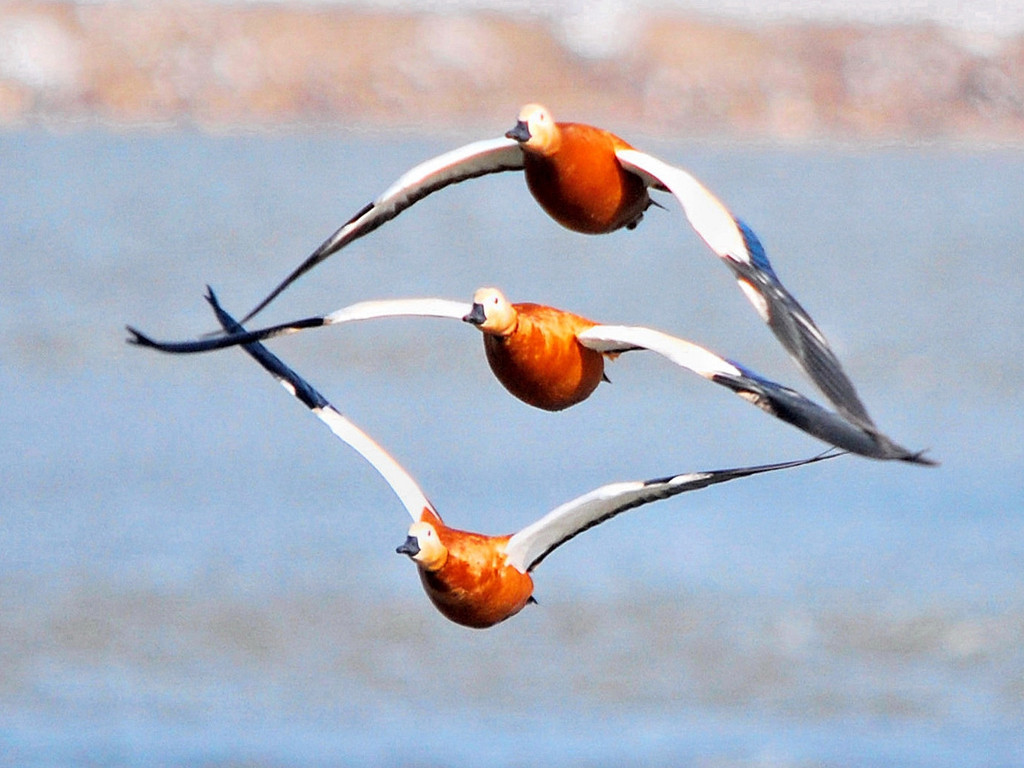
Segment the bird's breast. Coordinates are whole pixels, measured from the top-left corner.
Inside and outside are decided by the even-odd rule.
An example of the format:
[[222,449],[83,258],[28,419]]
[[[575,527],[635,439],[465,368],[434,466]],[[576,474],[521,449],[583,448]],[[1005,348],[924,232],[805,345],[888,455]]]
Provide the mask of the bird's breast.
[[563,128],[561,145],[553,154],[543,156],[526,152],[524,158],[524,171],[528,187],[539,204],[552,218],[568,229],[587,234],[604,234],[636,222],[650,203],[646,186],[640,177],[623,169],[614,154],[617,146],[629,146],[612,135],[589,126],[567,126]]
[[519,305],[519,322],[515,331],[507,336],[484,334],[485,353],[492,371],[501,384],[514,396],[535,407],[553,411],[561,410],[585,400],[600,384],[604,371],[604,359],[600,353],[582,346],[576,338],[577,332],[594,324],[567,313],[557,314],[547,308],[534,305]]
[[474,628],[490,627],[516,614],[528,603],[533,591],[533,583],[530,576],[508,565],[505,560],[504,545],[508,537],[489,537],[449,530],[445,540],[449,550],[447,560],[442,568],[433,572],[420,569],[421,582],[430,600],[445,617],[458,624]]

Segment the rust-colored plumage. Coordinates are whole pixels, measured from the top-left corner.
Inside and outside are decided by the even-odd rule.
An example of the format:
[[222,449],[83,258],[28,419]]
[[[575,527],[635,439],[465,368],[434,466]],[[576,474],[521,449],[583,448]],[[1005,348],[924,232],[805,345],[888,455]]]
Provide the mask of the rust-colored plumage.
[[519,111],[516,124],[502,138],[475,142],[415,166],[394,182],[386,191],[361,209],[329,237],[243,319],[243,323],[253,317],[299,277],[352,242],[363,237],[433,192],[469,179],[500,172],[523,171],[530,192],[542,208],[558,223],[573,231],[588,234],[606,234],[624,227],[634,229],[651,203],[648,188],[667,189],[663,183],[646,172],[622,161],[619,152],[641,156],[630,144],[607,130],[585,124],[554,121],[548,109],[538,104],[528,104]]
[[490,536],[446,527],[434,509],[425,508],[420,523],[431,526],[433,535],[444,548],[445,554],[440,565],[432,568],[417,559],[419,552],[427,551],[427,545],[422,544],[424,533],[420,532],[419,541],[413,544],[413,536],[397,549],[417,562],[419,575],[426,594],[433,604],[446,618],[460,625],[475,628],[488,628],[516,614],[532,600],[533,582],[530,575],[518,570],[506,561],[505,547],[511,536]]
[[[626,171],[616,157],[616,150],[632,148],[626,142],[608,131],[593,126],[575,123],[552,123],[546,138],[548,146],[533,147],[529,140],[523,143],[525,177],[530,192],[546,212],[565,228],[587,234],[604,234],[625,226],[634,227],[651,203],[645,182],[637,175]],[[531,111],[520,116],[525,124],[533,116],[534,131],[539,120],[547,120],[542,108],[532,106]]]
[[[434,606],[450,621],[472,628],[488,628],[516,614],[533,600],[532,570],[558,547],[587,530],[627,510],[693,490],[739,478],[820,461],[838,454],[828,453],[808,459],[775,464],[665,476],[649,480],[606,484],[556,507],[512,535],[491,536],[447,527],[415,479],[385,450],[337,410],[318,391],[257,341],[244,342],[244,349],[337,436],[364,457],[390,485],[412,518],[405,541],[396,551],[409,557],[416,565],[423,587]],[[244,328],[219,306],[211,291],[209,299],[224,330],[233,334],[245,334]]]
[[267,295],[242,321],[247,321],[302,275],[333,254],[385,224],[422,199],[453,184],[495,173],[523,171],[531,194],[551,217],[570,230],[591,235],[635,228],[652,202],[648,190],[667,191],[677,200],[695,231],[732,272],[742,291],[791,356],[846,419],[868,434],[878,431],[835,353],[808,313],[781,282],[756,234],[691,174],[640,151],[608,130],[580,123],[556,122],[546,108],[534,102],[521,108],[515,125],[500,138],[474,142],[421,163],[402,175],[378,197],[360,209]]
[[494,375],[511,394],[531,405],[550,411],[562,410],[585,400],[597,387],[604,377],[604,354],[581,345],[578,334],[597,325],[593,321],[572,313],[547,306],[531,303],[510,304],[498,289],[483,288],[474,295],[474,310],[466,319],[479,327],[483,333],[486,357]]
[[875,429],[868,429],[838,413],[829,411],[790,388],[781,385],[689,341],[646,327],[601,324],[564,310],[532,303],[511,303],[497,288],[480,288],[471,303],[434,299],[395,299],[360,302],[329,313],[251,332],[184,342],[158,342],[130,327],[132,342],[173,353],[194,353],[262,340],[304,329],[376,318],[407,316],[449,318],[468,322],[481,330],[488,363],[499,382],[514,396],[532,406],[552,411],[563,410],[588,398],[604,379],[605,358],[612,359],[622,352],[645,349],[655,352],[677,365],[730,390],[766,412],[830,444],[858,454],[884,460],[933,463],[919,452],[909,451]]

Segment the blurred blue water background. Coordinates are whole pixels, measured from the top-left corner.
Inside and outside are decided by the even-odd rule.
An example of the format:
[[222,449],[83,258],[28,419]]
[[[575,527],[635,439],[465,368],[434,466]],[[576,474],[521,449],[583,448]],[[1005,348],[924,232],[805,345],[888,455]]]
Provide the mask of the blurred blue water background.
[[[631,141],[697,174],[760,234],[781,277],[827,333],[880,426],[907,447],[929,448],[942,467],[929,469],[850,458],[730,484],[642,508],[585,534],[551,556],[536,573],[538,606],[485,633],[449,625],[425,600],[411,564],[394,553],[409,520],[385,483],[239,351],[176,359],[125,345],[126,322],[164,338],[187,338],[214,328],[201,294],[208,281],[235,312],[248,309],[331,231],[412,164],[471,138],[343,135],[227,135],[11,132],[0,136],[0,385],[0,764],[26,766],[621,765],[770,766],[1008,766],[1024,764],[1024,391],[1022,157],[1019,151],[930,147],[788,148]],[[612,383],[566,414],[535,412],[512,398],[489,376],[476,330],[449,321],[392,319],[277,339],[272,346],[416,475],[450,524],[495,533],[515,530],[557,504],[605,482],[813,455],[822,445],[656,356],[629,355],[610,365]],[[468,299],[478,285],[497,284],[514,300],[548,302],[606,322],[645,323],[685,336],[814,395],[670,199],[636,230],[594,239],[560,230],[533,202],[518,175],[480,179],[431,197],[299,282],[260,317],[266,324],[324,312],[361,299],[408,295]]]

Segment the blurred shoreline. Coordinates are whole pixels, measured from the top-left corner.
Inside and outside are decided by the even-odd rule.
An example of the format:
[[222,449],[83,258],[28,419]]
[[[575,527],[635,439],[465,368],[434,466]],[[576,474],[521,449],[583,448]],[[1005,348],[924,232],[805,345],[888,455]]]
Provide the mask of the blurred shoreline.
[[357,10],[347,6],[208,3],[67,3],[1,2],[0,7],[0,127],[99,125],[123,129],[191,127],[214,131],[290,129],[304,126],[492,133],[509,122],[522,102],[543,101],[562,119],[594,122],[612,127],[639,126],[647,135],[783,142],[826,141],[1024,143],[1024,35],[999,36],[926,24],[883,26],[840,23],[776,23],[760,25],[651,11],[616,26],[613,46],[586,49],[572,45],[565,32],[544,18],[491,12],[421,13]]

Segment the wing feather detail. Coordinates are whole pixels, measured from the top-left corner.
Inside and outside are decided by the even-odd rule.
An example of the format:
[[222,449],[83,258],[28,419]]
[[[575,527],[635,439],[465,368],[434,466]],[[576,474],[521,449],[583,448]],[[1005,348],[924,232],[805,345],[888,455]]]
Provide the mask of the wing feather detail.
[[301,330],[364,320],[394,317],[422,317],[460,320],[472,311],[472,304],[436,298],[411,298],[364,301],[347,306],[326,315],[311,317],[261,329],[231,334],[224,334],[181,342],[160,342],[130,326],[126,329],[131,333],[130,343],[170,353],[183,354],[204,352],[262,341],[279,336],[295,333]]
[[756,474],[796,467],[835,457],[843,454],[830,451],[808,459],[756,466],[682,474],[644,481],[622,482],[605,485],[559,506],[512,536],[506,545],[506,556],[510,565],[525,573],[531,571],[555,549],[581,533],[625,511],[686,492]]
[[448,152],[419,164],[405,173],[372,202],[363,208],[327,239],[240,321],[244,324],[261,311],[293,282],[308,271],[352,242],[372,232],[423,198],[449,185],[492,173],[519,170],[523,167],[523,153],[517,141],[505,137],[475,142]]
[[637,326],[597,325],[578,334],[577,338],[584,346],[603,352],[619,352],[641,349],[652,351],[716,384],[726,387],[767,413],[829,444],[857,454],[873,458],[927,464],[933,463],[918,452],[913,452],[899,445],[873,427],[868,427],[821,406],[795,390],[777,383],[736,362],[725,359],[694,343],[653,329]]
[[708,190],[689,173],[637,150],[617,150],[617,157],[625,167],[641,175],[649,185],[668,189],[679,201],[692,227],[707,244],[732,270],[743,292],[793,359],[837,409],[853,421],[867,429],[873,429],[874,425],[854,386],[827,341],[810,316],[783,285],[774,270],[760,241],[749,227],[737,218]]
[[[419,520],[425,509],[437,514],[435,509],[418,484],[394,458],[370,437],[342,414],[316,389],[260,343],[255,342],[244,345],[245,351],[276,379],[286,390],[301,402],[339,438],[366,459],[391,487],[415,522]],[[210,291],[207,297],[225,331],[232,334],[244,333],[245,329],[219,305],[214,293]]]

